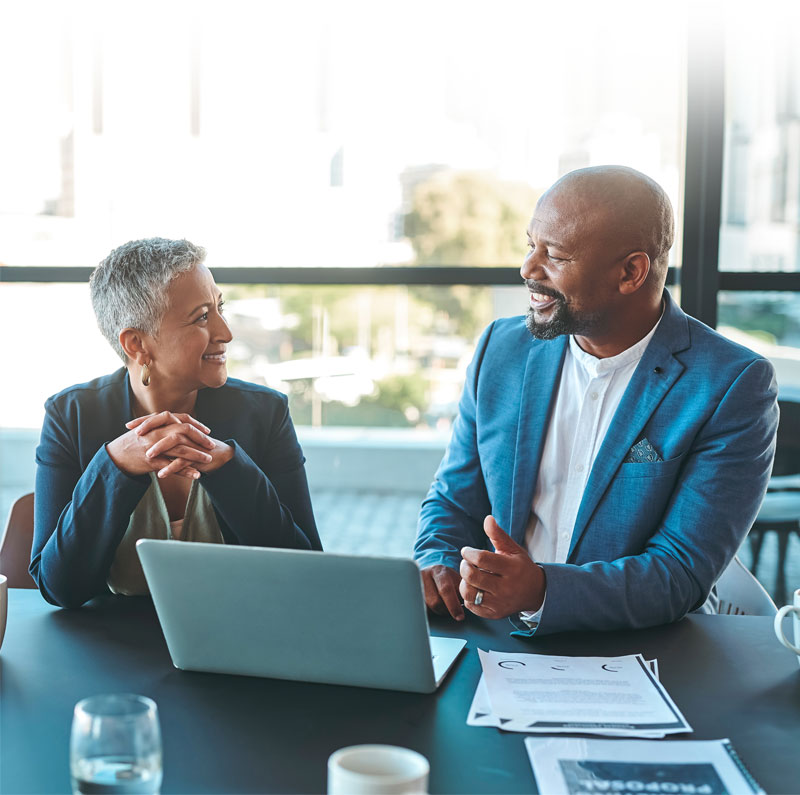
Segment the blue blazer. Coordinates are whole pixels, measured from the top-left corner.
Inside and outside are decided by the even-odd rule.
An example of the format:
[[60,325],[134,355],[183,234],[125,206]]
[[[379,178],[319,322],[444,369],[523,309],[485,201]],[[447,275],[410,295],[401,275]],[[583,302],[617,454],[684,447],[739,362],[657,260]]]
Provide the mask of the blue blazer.
[[[106,581],[118,546],[127,529],[131,514],[151,483],[150,475],[130,476],[119,470],[107,453],[105,445],[126,431],[125,423],[134,417],[127,369],[123,368],[114,373],[67,389],[48,399],[40,443],[36,451],[35,526],[30,572],[47,601],[64,607],[78,606],[108,590]],[[199,390],[193,416],[210,427],[212,436],[234,446],[234,458],[212,473],[202,474],[199,483],[209,495],[225,542],[232,544],[313,549],[322,549],[311,506],[304,466],[304,458],[289,415],[287,398],[274,390],[230,378],[222,388]]]
[[[771,469],[778,418],[775,374],[769,361],[726,339],[680,310],[665,290],[665,313],[623,396],[594,463],[581,501],[566,564],[542,563],[546,576],[546,601],[537,633],[641,627],[670,622],[703,605],[715,582],[744,539],[760,507]],[[568,342],[566,336],[550,341],[533,340],[521,317],[496,320],[483,334],[470,367],[449,445],[421,510],[414,557],[422,567],[440,563],[458,569],[461,546],[488,547],[481,523],[488,513],[522,546],[550,415]],[[644,463],[625,463],[631,447],[644,438],[649,441],[664,460]]]

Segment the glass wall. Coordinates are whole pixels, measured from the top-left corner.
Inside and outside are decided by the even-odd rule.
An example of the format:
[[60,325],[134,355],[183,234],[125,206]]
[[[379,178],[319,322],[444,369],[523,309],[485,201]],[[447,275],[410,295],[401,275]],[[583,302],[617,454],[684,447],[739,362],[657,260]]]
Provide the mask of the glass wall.
[[[736,3],[726,8],[725,139],[720,231],[719,270],[725,272],[751,272],[754,285],[758,286],[760,274],[793,274],[800,271],[800,8],[796,3],[771,2],[758,14]],[[722,333],[769,358],[775,366],[780,396],[783,400],[800,400],[800,292],[774,291],[718,291],[718,328]],[[782,601],[780,566],[784,566],[787,583],[800,581],[800,545],[790,537],[786,561],[781,561],[776,533],[766,533],[760,562],[756,567],[747,544],[739,551],[744,562],[754,567],[760,579]]]
[[795,400],[800,398],[800,293],[784,292],[720,291],[719,296],[719,331],[730,338],[760,353],[770,359],[775,366],[779,388],[784,395],[793,395]]
[[[0,105],[4,118],[20,121],[0,128],[0,262],[9,265],[94,265],[113,245],[142,236],[188,237],[208,247],[210,265],[319,267],[393,264],[516,265],[525,250],[524,228],[539,194],[561,174],[578,166],[620,162],[642,169],[664,185],[678,209],[681,204],[685,15],[681,3],[657,17],[641,3],[582,4],[557,6],[517,1],[473,2],[402,2],[141,3],[134,14],[125,4],[80,2],[10,4],[0,7],[0,28],[5,31],[0,70],[15,79],[0,82]],[[646,32],[649,58],[631,58],[631,44]]]
[[[465,371],[477,337],[493,316],[492,288],[407,286],[387,287],[284,287],[226,286],[227,306],[237,337],[231,348],[231,374],[268,385],[289,395],[294,421],[301,425],[336,425],[375,426],[447,430],[455,414]],[[518,288],[519,312],[525,308],[524,288]]]
[[[414,286],[364,287],[305,287],[220,284],[234,339],[228,347],[230,375],[279,389],[289,396],[290,408],[305,453],[318,523],[327,550],[408,555],[415,532],[417,513],[444,449],[476,338],[492,318],[526,311],[527,292],[521,283],[518,287]],[[86,284],[18,284],[4,284],[0,290],[0,332],[13,363],[0,394],[0,516],[5,516],[13,500],[33,488],[35,450],[46,397],[72,384],[86,381],[119,368],[121,362],[97,329]]]
[[[220,283],[228,266],[291,266],[304,269],[387,265],[519,265],[525,253],[525,229],[537,198],[558,176],[576,167],[617,161],[642,169],[663,184],[674,202],[680,227],[686,15],[680,4],[654,26],[652,13],[638,4],[582,5],[577,26],[574,9],[507,0],[487,8],[480,2],[398,3],[143,3],[134,14],[123,5],[95,2],[32,3],[0,6],[0,27],[8,33],[0,55],[0,70],[16,79],[0,82],[0,109],[19,123],[0,126],[0,264],[15,266],[93,266],[115,245],[141,236],[187,237],[205,246]],[[299,423],[447,427],[461,378],[480,330],[493,316],[524,312],[524,297],[507,300],[508,288],[443,285],[435,287],[231,288],[230,311],[240,339],[233,349],[232,373],[282,387],[290,393]],[[37,427],[44,395],[117,365],[95,331],[84,289],[71,285],[2,286],[3,330],[23,340],[12,352],[12,371],[36,370],[17,393],[0,397],[0,425]],[[631,62],[629,43],[644,31],[657,57]],[[68,353],[55,340],[72,340]]]
[[800,271],[800,6],[792,3],[771,3],[762,15],[733,3],[727,17],[725,150],[719,268],[726,271]]
[[[224,284],[225,267],[276,266],[306,270],[399,265],[518,265],[524,253],[526,223],[539,194],[562,173],[586,165],[619,162],[644,170],[664,186],[673,202],[682,240],[687,12],[697,7],[684,1],[664,8],[633,2],[538,4],[526,0],[407,2],[194,3],[141,1],[134,11],[120,4],[69,1],[0,4],[0,75],[0,148],[0,266],[92,266],[117,244],[142,236],[188,237],[205,246],[225,293],[236,342],[231,347],[230,374],[285,390],[303,434],[336,433],[336,450],[342,450],[343,428],[392,428],[410,438],[446,437],[465,369],[480,330],[491,318],[525,311],[522,289],[440,284],[435,287],[281,287]],[[713,193],[721,186],[720,271],[795,274],[800,272],[800,5],[773,0],[754,13],[746,4],[718,4],[726,41],[725,145],[722,184],[712,167]],[[95,327],[85,284],[0,284],[0,333],[7,344],[4,388],[0,392],[0,472],[12,485],[0,479],[0,517],[11,497],[30,488],[32,453],[46,395],[119,366]],[[800,388],[800,292],[718,292],[719,330],[773,360],[782,392]],[[366,488],[385,483],[377,464],[361,474]],[[342,463],[316,452],[308,458],[332,470]],[[681,268],[680,244],[675,244],[670,264]]]
[[[222,284],[226,315],[235,338],[229,347],[229,375],[269,386],[288,394],[296,425],[346,425],[447,431],[454,416],[466,368],[481,330],[495,317],[523,313],[528,305],[525,287],[411,286],[318,287],[267,286]],[[10,347],[12,389],[0,389],[0,427],[38,428],[42,420],[44,399],[59,390],[115,370],[122,364],[97,328],[86,284],[5,284],[0,291],[0,338],[19,341]]]

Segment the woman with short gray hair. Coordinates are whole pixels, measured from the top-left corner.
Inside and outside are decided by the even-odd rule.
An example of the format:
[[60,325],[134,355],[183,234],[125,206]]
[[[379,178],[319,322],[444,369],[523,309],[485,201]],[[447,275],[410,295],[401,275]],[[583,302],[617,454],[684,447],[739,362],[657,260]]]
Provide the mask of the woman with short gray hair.
[[310,501],[303,457],[283,395],[271,389],[226,377],[226,347],[233,337],[224,316],[222,296],[204,262],[206,250],[187,241],[155,238],[129,242],[111,252],[95,269],[90,280],[92,302],[101,332],[120,356],[124,366],[115,373],[66,389],[49,399],[36,457],[35,528],[30,571],[46,600],[70,608],[108,592],[131,595],[149,593],[134,545],[140,537],[321,550]]

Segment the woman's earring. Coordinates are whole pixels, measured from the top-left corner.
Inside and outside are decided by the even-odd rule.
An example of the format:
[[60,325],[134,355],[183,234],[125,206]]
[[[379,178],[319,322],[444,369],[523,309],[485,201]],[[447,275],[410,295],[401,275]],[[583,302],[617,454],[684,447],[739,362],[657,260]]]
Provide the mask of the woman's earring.
[[149,386],[151,378],[150,369],[149,364],[143,364],[141,371],[141,381],[144,387]]

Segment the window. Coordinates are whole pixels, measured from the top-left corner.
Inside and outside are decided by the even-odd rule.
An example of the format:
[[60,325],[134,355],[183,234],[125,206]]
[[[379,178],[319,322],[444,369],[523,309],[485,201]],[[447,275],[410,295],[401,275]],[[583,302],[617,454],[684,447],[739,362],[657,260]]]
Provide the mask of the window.
[[779,389],[782,394],[793,394],[792,399],[800,398],[800,292],[777,292],[724,291],[719,293],[719,329],[721,333],[769,358],[775,367]]
[[[0,110],[16,123],[0,126],[0,262],[41,282],[44,265],[53,284],[2,284],[0,334],[14,341],[7,366],[19,387],[0,394],[0,429],[6,454],[10,434],[28,434],[13,456],[30,460],[47,395],[120,366],[95,328],[85,284],[69,284],[68,268],[88,268],[126,240],[149,236],[186,237],[202,245],[226,295],[237,342],[231,347],[231,373],[286,389],[306,449],[315,499],[353,464],[364,488],[387,489],[400,483],[417,503],[436,466],[477,334],[491,318],[524,312],[525,293],[510,283],[525,251],[525,228],[538,196],[560,175],[576,167],[617,162],[640,168],[664,185],[674,204],[681,238],[685,75],[686,3],[657,15],[642,3],[544,5],[520,0],[407,2],[139,3],[136,13],[112,3],[71,3],[0,6],[0,70],[16,79],[0,82]],[[385,266],[505,266],[479,284],[465,285],[440,272],[434,285],[369,286]],[[366,467],[364,448],[345,465],[340,459],[345,430],[339,425],[380,427],[392,444]],[[313,286],[306,274],[359,268],[368,270],[364,286]],[[240,274],[246,268],[290,268],[307,287],[274,286]],[[424,465],[397,465],[401,434],[427,453]],[[27,483],[0,484],[0,511]],[[326,458],[324,433],[335,439],[336,454]],[[671,264],[681,265],[678,244]]]
[[[102,4],[60,3],[46,16],[27,6],[0,11],[13,34],[0,54],[0,68],[19,77],[0,88],[0,103],[6,115],[30,122],[0,129],[0,263],[12,266],[92,266],[117,244],[142,236],[188,237],[206,247],[220,284],[228,267],[292,267],[298,272],[392,265],[519,267],[525,250],[525,228],[537,198],[561,173],[586,165],[618,161],[640,168],[665,185],[681,218],[685,14],[680,6],[654,26],[650,12],[631,2],[611,8],[581,7],[577,26],[574,10],[519,2],[497,3],[488,15],[484,3],[304,3],[286,5],[243,3],[225,7],[170,2],[153,15]],[[453,395],[480,330],[494,315],[524,312],[524,296],[514,300],[511,288],[456,286],[447,275],[440,286],[303,288],[237,285],[233,290],[242,313],[233,320],[241,335],[231,372],[289,389],[301,425],[400,423],[379,409],[391,391],[418,396],[398,410],[407,426],[447,424],[455,408]],[[80,341],[80,354],[36,373],[28,395],[4,398],[24,405],[0,410],[0,424],[37,423],[45,395],[116,365],[95,329],[84,291],[73,286],[19,287],[4,289],[13,320],[2,321],[28,341],[15,368],[43,361],[53,332]],[[645,29],[656,57],[631,61],[629,44]],[[251,334],[257,324],[278,324],[286,337],[279,347]],[[314,364],[334,356],[347,373],[315,371]],[[58,299],[45,322],[25,309]]]
[[[153,13],[132,14],[122,5],[65,3],[52,6],[46,15],[24,4],[0,10],[0,24],[8,33],[0,58],[0,69],[16,78],[0,87],[0,102],[5,118],[25,121],[0,129],[0,262],[9,265],[94,265],[113,245],[142,236],[187,237],[206,246],[212,266],[370,267],[389,264],[516,265],[524,252],[524,229],[538,195],[563,172],[590,164],[623,162],[647,172],[662,184],[680,209],[685,17],[680,5],[657,18],[641,4],[559,6],[514,2],[484,2],[395,3],[236,3],[224,6],[175,2],[150,7]],[[632,58],[631,46],[646,29],[649,58]]]
[[719,266],[723,271],[800,271],[800,10],[788,4],[775,4],[774,13],[753,14],[733,5],[727,28],[725,148],[725,164]]

